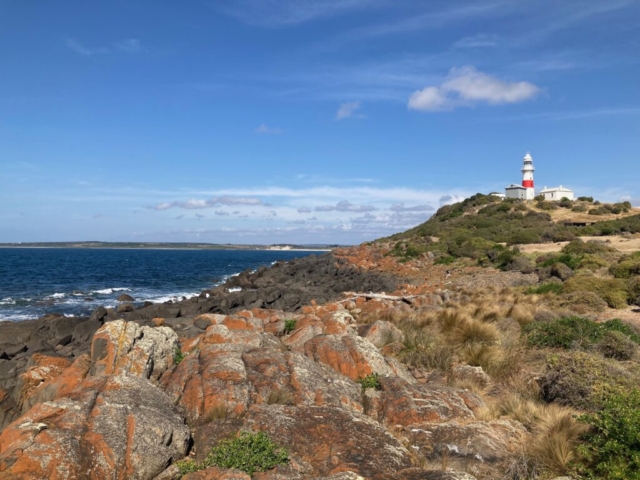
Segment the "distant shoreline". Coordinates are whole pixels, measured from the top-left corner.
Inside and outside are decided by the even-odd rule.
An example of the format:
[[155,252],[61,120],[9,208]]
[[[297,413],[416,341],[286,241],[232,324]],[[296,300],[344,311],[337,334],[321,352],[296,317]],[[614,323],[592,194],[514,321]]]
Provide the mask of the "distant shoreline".
[[135,244],[135,245],[124,243],[87,243],[73,242],[65,243],[53,242],[50,244],[34,242],[35,243],[10,243],[0,244],[0,248],[47,249],[60,249],[64,248],[73,249],[112,249],[135,250],[211,250],[258,251],[281,252],[305,252],[309,251],[328,252],[335,248],[339,247],[338,245],[324,246],[312,247],[314,246],[290,246],[286,248],[273,248],[273,246],[254,245],[200,244]]

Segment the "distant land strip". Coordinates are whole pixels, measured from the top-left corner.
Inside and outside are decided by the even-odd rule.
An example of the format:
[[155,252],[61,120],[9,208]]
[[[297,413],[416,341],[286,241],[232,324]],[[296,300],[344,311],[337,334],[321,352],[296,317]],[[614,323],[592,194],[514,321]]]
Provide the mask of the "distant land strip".
[[103,248],[126,249],[199,249],[222,250],[258,250],[281,251],[310,250],[327,251],[342,245],[321,245],[317,244],[309,245],[281,244],[264,245],[256,244],[229,244],[193,243],[149,242],[110,242],[88,241],[80,241],[76,242],[28,242],[0,243],[0,248]]

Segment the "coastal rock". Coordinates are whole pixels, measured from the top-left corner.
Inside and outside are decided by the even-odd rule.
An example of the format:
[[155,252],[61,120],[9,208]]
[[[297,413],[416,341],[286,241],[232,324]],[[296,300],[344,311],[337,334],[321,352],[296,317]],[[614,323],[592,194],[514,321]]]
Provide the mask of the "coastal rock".
[[428,452],[428,456],[436,457],[445,453],[453,457],[487,463],[495,463],[509,457],[521,445],[527,434],[525,427],[518,422],[510,420],[495,420],[487,422],[462,423],[458,421],[452,421],[447,423],[427,425],[411,428],[413,439],[412,443],[421,447]]
[[344,377],[325,365],[319,364],[301,354],[283,350],[280,343],[272,335],[253,331],[239,330],[230,330],[224,325],[212,325],[201,339],[193,339],[185,348],[186,356],[172,371],[163,377],[162,385],[174,402],[185,408],[190,421],[202,423],[222,409],[230,415],[241,415],[254,403],[280,403],[339,406],[354,411],[361,411],[360,396],[360,386]]
[[[252,405],[242,420],[243,424],[241,431],[263,431],[290,451],[290,467],[307,478],[315,476],[321,477],[349,471],[365,477],[372,477],[376,475],[390,475],[397,471],[411,467],[411,457],[406,448],[377,422],[363,415],[332,407],[267,405]],[[207,450],[215,444],[196,445],[197,450],[203,449]]]
[[91,350],[91,375],[135,375],[155,381],[172,365],[175,352],[179,347],[178,337],[174,331],[166,327],[140,327],[137,323],[120,320],[107,323],[94,334]]
[[[60,375],[71,363],[68,359],[43,355],[39,354],[34,354],[29,360],[27,369],[24,373],[20,374],[16,387],[13,392],[14,399],[18,407],[23,411],[29,408],[34,402],[28,399],[35,396],[38,389],[45,381],[54,379]],[[23,408],[26,401],[27,408]]]
[[372,343],[361,337],[349,335],[344,336],[332,335],[318,335],[307,341],[303,347],[305,355],[314,360],[325,364],[353,380],[358,380],[375,372],[382,376],[398,376],[410,383],[415,382],[413,376],[398,362],[387,362]]
[[96,479],[111,478],[152,479],[163,471],[168,464],[184,457],[187,452],[190,435],[182,417],[164,393],[145,379],[131,376],[88,377],[73,393],[64,398],[38,404],[5,429],[0,436],[0,470],[3,478],[47,479],[60,478],[83,478]]
[[379,380],[381,387],[379,406],[380,410],[375,413],[379,419],[388,425],[418,425],[447,422],[453,419],[466,420],[476,419],[473,411],[483,406],[484,402],[477,395],[467,391],[448,387],[416,383],[410,384],[397,377],[381,377]]
[[117,297],[117,301],[122,302],[133,302],[134,300],[135,299],[131,296],[125,293],[123,293]]
[[231,469],[225,469],[217,467],[210,467],[201,471],[188,474],[182,477],[182,480],[251,480],[251,477],[247,474],[239,470]]

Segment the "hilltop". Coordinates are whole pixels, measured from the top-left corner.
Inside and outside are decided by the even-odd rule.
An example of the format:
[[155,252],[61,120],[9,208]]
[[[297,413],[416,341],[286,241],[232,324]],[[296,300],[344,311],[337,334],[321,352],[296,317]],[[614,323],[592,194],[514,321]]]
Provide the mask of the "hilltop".
[[[637,428],[640,414],[640,309],[640,251],[623,252],[614,247],[640,239],[640,215],[628,205],[578,200],[569,207],[543,202],[528,204],[478,194],[460,203],[441,208],[430,220],[409,231],[383,239],[242,274],[188,301],[153,305],[124,301],[115,309],[98,308],[90,318],[51,317],[24,323],[0,323],[0,414],[0,472],[8,478],[47,478],[62,470],[71,479],[89,470],[103,477],[132,476],[152,480],[252,479],[379,480],[548,480],[564,474],[572,478],[639,479]],[[564,214],[577,208],[604,210],[587,215],[600,219],[587,226],[565,225]],[[526,246],[551,245],[557,252],[539,252]],[[607,242],[615,233],[620,242]]]

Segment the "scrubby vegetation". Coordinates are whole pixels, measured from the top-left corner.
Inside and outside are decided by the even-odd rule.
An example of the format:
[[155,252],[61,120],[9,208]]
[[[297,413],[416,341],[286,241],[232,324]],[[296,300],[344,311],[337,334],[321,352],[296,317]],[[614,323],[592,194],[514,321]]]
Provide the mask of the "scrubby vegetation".
[[[620,411],[625,404],[621,399],[640,383],[640,365],[637,354],[640,337],[633,327],[618,319],[599,322],[583,316],[561,314],[556,302],[576,300],[576,293],[560,293],[564,284],[551,282],[531,289],[496,289],[488,288],[458,292],[438,309],[401,306],[376,313],[376,318],[391,321],[404,333],[405,341],[397,357],[412,367],[430,372],[457,388],[465,388],[483,396],[487,406],[474,413],[479,420],[513,419],[522,423],[531,434],[522,452],[501,468],[506,478],[543,480],[566,474],[574,478],[631,478],[636,464],[625,455],[639,448],[640,440],[632,435],[640,418],[640,396],[627,402],[628,410]],[[585,251],[594,251],[598,254],[611,254],[606,246],[571,244],[562,255],[583,255]],[[460,377],[456,372],[459,365],[480,366],[490,379]],[[587,296],[602,301],[595,293],[581,292]],[[635,425],[624,425],[616,415]],[[606,428],[609,436],[600,435]],[[617,425],[608,429],[612,421]],[[367,321],[366,315],[358,321]]]
[[232,439],[222,441],[209,452],[205,460],[201,464],[190,459],[176,462],[181,474],[195,472],[213,466],[230,469],[237,469],[245,472],[250,475],[268,470],[288,462],[288,454],[287,450],[277,445],[263,432],[252,433],[244,432]]

